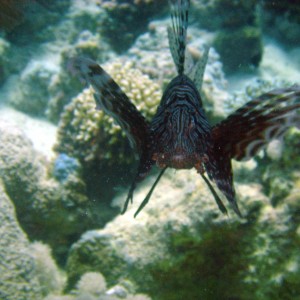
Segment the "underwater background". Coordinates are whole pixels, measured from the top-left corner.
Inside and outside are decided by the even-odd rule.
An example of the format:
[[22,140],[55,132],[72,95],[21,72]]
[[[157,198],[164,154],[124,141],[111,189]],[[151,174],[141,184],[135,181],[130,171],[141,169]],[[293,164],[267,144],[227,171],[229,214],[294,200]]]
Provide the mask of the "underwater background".
[[[137,167],[136,158],[124,134],[111,118],[96,109],[92,91],[70,73],[68,64],[71,57],[85,56],[95,60],[112,76],[148,120],[154,115],[165,87],[176,74],[168,44],[167,27],[170,23],[170,10],[167,0],[0,0],[0,275],[0,300],[34,300],[175,299],[219,299],[223,300],[300,299],[300,130],[292,127],[281,141],[273,141],[253,159],[244,163],[233,162],[235,184],[240,208],[245,218],[239,218],[231,211],[227,217],[219,211],[209,190],[195,170],[168,170],[157,187],[148,205],[136,219],[134,213],[155,179],[151,176],[138,186],[133,203],[124,215],[119,215]],[[249,100],[275,88],[300,83],[300,2],[291,0],[191,0],[188,51],[192,61],[197,61],[204,53],[206,44],[211,45],[202,91],[204,107],[211,123],[216,123]]]

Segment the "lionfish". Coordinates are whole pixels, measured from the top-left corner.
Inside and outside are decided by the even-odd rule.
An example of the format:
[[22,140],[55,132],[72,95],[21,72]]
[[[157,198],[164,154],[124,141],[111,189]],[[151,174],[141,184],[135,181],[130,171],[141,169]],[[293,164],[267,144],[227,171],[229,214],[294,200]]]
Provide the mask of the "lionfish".
[[205,67],[208,59],[208,46],[203,56],[193,67],[193,72],[188,77],[185,65],[186,55],[186,41],[190,0],[170,0],[172,26],[168,27],[168,36],[170,51],[177,70],[178,75],[169,83],[164,92],[156,113],[151,122],[148,122],[108,73],[94,61],[86,58],[74,58],[72,62],[73,68],[77,74],[93,87],[96,109],[102,110],[114,119],[126,133],[131,145],[137,149],[140,159],[136,175],[131,185],[122,213],[126,212],[129,202],[133,202],[133,194],[137,184],[147,176],[155,163],[161,171],[147,195],[134,215],[136,217],[148,202],[155,187],[167,168],[182,169],[195,168],[207,184],[221,212],[227,213],[227,209],[213,187],[210,181],[214,182],[217,187],[226,198],[237,215],[242,216],[238,207],[236,200],[231,163],[231,158],[239,161],[250,159],[272,139],[280,138],[291,126],[299,124],[300,117],[297,111],[300,107],[300,86],[272,90],[249,102],[222,121],[213,126],[209,122],[204,111],[201,96],[201,89]]

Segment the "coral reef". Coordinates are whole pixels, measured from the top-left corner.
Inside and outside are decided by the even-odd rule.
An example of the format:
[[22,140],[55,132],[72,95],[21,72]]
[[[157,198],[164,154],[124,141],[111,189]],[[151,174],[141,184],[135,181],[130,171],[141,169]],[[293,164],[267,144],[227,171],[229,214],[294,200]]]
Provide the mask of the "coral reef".
[[49,88],[49,92],[51,96],[50,100],[47,104],[46,111],[46,116],[51,122],[58,123],[60,119],[60,117],[65,105],[69,103],[73,97],[77,95],[81,91],[81,87],[75,77],[71,74],[69,66],[71,57],[81,56],[88,57],[100,63],[108,60],[114,57],[115,55],[111,48],[101,37],[99,33],[94,34],[88,30],[83,30],[73,42],[65,46],[61,51],[59,67],[59,71],[55,76],[52,84]]
[[83,274],[77,284],[75,290],[71,291],[70,295],[60,295],[62,296],[54,295],[49,295],[43,300],[63,300],[67,299],[76,300],[115,300],[119,299],[136,300],[152,300],[145,295],[133,293],[131,293],[132,288],[132,284],[128,282],[123,282],[122,285],[117,285],[107,289],[106,281],[102,274],[98,272],[88,272]]
[[29,242],[25,234],[20,227],[17,221],[13,205],[6,192],[2,180],[0,180],[0,233],[1,237],[0,242],[0,257],[1,261],[0,266],[0,298],[8,300],[28,300],[26,299],[39,300],[42,298],[42,293],[35,267],[35,262],[31,252]]
[[[70,8],[67,1],[60,1],[50,13],[54,14],[53,19],[49,20],[46,18],[40,23],[43,24],[47,20],[47,25],[41,30],[36,29],[40,35],[40,39],[35,35],[35,30],[30,40],[32,44],[35,38],[39,41],[33,55],[30,46],[23,46],[21,51],[20,49],[21,45],[15,44],[14,41],[6,42],[10,38],[3,39],[3,47],[0,46],[0,54],[2,50],[7,52],[7,45],[10,45],[9,59],[4,56],[0,59],[2,63],[0,73],[0,83],[8,73],[19,72],[9,89],[8,99],[8,103],[17,109],[35,116],[45,116],[51,121],[57,123],[61,113],[65,104],[69,103],[70,99],[80,92],[80,86],[76,80],[71,76],[67,66],[70,57],[78,55],[87,56],[102,62],[114,56],[110,46],[104,40],[97,30],[104,21],[105,12],[92,1],[88,3],[83,0],[70,3]],[[65,6],[69,9],[64,9],[64,17],[57,23],[57,10],[61,9]],[[51,9],[51,3],[46,7]],[[22,36],[26,36],[25,32]]]
[[[184,258],[185,254],[189,256],[188,251],[180,251],[182,258],[176,258],[175,252],[171,252],[173,242],[178,244],[178,251],[187,234],[193,234],[195,239],[203,240],[211,238],[211,242],[220,235],[228,241],[231,235],[232,243],[238,243],[237,236],[231,233],[239,229],[239,222],[234,218],[228,220],[218,212],[212,197],[200,178],[195,174],[189,171],[180,171],[175,175],[171,172],[162,179],[160,185],[155,192],[155,195],[139,217],[137,222],[133,222],[132,215],[138,203],[123,216],[116,219],[108,224],[103,230],[86,232],[77,243],[72,246],[67,266],[70,284],[74,284],[83,272],[101,270],[107,279],[109,284],[114,284],[125,275],[128,279],[133,281],[140,287],[142,291],[156,296],[156,299],[168,299],[157,296],[168,288],[161,289],[159,271],[158,267],[162,261],[169,262],[170,271],[177,279],[181,272],[194,274],[192,265],[186,271],[177,264]],[[207,240],[206,256],[204,252],[200,260],[206,261],[215,244],[209,245],[209,241]],[[148,189],[147,185],[135,194],[135,202],[141,200]],[[266,201],[252,185],[256,200]],[[252,210],[259,205],[248,202],[246,211]],[[189,280],[179,283],[183,287],[189,288]],[[243,189],[245,199],[250,190]],[[197,277],[200,283],[205,279]],[[196,298],[187,296],[182,298],[192,299]],[[90,264],[84,257],[89,257]],[[169,279],[165,276],[164,283]],[[119,200],[124,200],[125,194]],[[147,180],[149,185],[152,178]],[[230,258],[226,256],[225,261]],[[177,238],[177,242],[172,240]]]
[[[299,159],[300,155],[299,147],[300,145],[300,129],[292,128],[287,133],[282,140],[277,141],[274,146],[271,143],[266,151],[260,156],[255,157],[258,166],[257,177],[264,185],[265,192],[269,197],[274,205],[276,205],[284,203],[286,198],[291,192],[299,175],[300,163]],[[275,146],[277,151],[274,155],[274,149],[271,148]]]
[[37,0],[31,3],[23,0],[20,0],[10,3],[8,12],[5,16],[5,10],[1,16],[1,20],[4,13],[4,20],[8,17],[11,21],[9,27],[4,28],[6,38],[12,43],[22,47],[35,43],[41,43],[46,41],[50,38],[54,38],[54,32],[53,27],[57,26],[62,18],[68,10],[70,4],[69,0],[60,1],[55,0],[50,2],[43,0]]
[[0,86],[5,79],[6,79],[10,72],[9,67],[9,54],[10,46],[9,42],[8,42],[0,36]]
[[64,182],[60,183],[48,177],[47,174],[48,164],[43,157],[35,151],[29,139],[25,136],[21,130],[5,122],[0,122],[0,177],[2,180],[7,194],[14,203],[19,222],[30,238],[43,241],[54,247],[53,251],[56,258],[63,260],[70,244],[83,232],[88,229],[105,222],[107,217],[107,211],[100,207],[101,212],[95,207],[95,203],[89,201],[86,195],[86,187],[82,180],[78,176],[70,175]]
[[223,30],[217,33],[214,43],[215,48],[220,54],[224,67],[224,71],[227,73],[232,73],[236,71],[242,71],[246,69],[250,69],[258,66],[262,58],[263,50],[261,31],[258,27],[250,26],[246,26],[241,28],[233,30],[231,29],[227,30]]
[[37,277],[41,287],[42,296],[43,294],[45,296],[52,293],[62,293],[66,280],[65,274],[59,269],[57,265],[52,256],[52,252],[49,246],[40,242],[35,242],[30,245],[30,252],[33,258],[34,258],[35,266],[34,266]]
[[192,13],[200,25],[211,30],[226,29],[235,29],[246,26],[252,26],[256,22],[257,18],[257,12],[256,7],[260,0],[239,1],[223,0],[191,0],[193,8]]
[[[60,70],[55,78],[54,83],[50,89],[51,95],[51,99],[48,105],[46,113],[48,119],[53,122],[58,123],[62,111],[65,105],[69,103],[71,99],[81,91],[81,86],[75,78],[70,74],[69,65],[70,58],[77,56],[85,56],[95,60],[100,63],[105,62],[115,57],[114,52],[102,33],[98,32],[100,28],[106,27],[107,19],[106,13],[102,7],[97,5],[97,1],[91,1],[81,0],[72,3],[68,13],[67,17],[57,29],[56,27],[57,34],[60,38],[60,43],[63,43],[63,47],[60,47]],[[66,35],[66,26],[68,30]]]
[[273,77],[272,80],[268,79],[264,79],[257,77],[248,82],[244,89],[237,91],[233,93],[225,100],[223,104],[225,108],[225,111],[229,114],[242,106],[249,101],[273,89],[280,88],[288,87],[294,84],[286,80],[277,79],[276,77]]
[[279,0],[276,0],[271,3],[268,1],[262,1],[263,10],[264,16],[264,30],[281,41],[285,43],[289,46],[294,45],[299,46],[300,44],[299,38],[300,32],[300,26],[299,28],[300,20],[300,9],[298,4],[294,1],[290,0],[283,2]]
[[[261,187],[258,183],[237,184],[237,190],[245,219],[240,220],[234,217],[227,218],[219,213],[210,193],[198,176],[190,171],[181,171],[175,174],[170,171],[162,180],[151,201],[135,221],[131,217],[139,203],[137,203],[124,215],[107,224],[104,229],[85,233],[79,241],[72,246],[68,260],[67,269],[70,287],[74,285],[83,273],[102,271],[109,285],[116,284],[120,278],[126,278],[138,286],[139,290],[157,299],[230,299],[234,297],[245,299],[282,299],[283,296],[288,299],[300,292],[296,284],[300,275],[299,258],[297,254],[299,244],[298,223],[290,220],[297,220],[299,215],[299,194],[291,200],[274,208],[266,197],[261,192]],[[135,195],[135,202],[139,202],[147,192],[149,187],[142,187]],[[115,200],[116,204],[124,200],[125,194]]]
[[247,69],[258,66],[260,62],[263,52],[261,32],[258,22],[259,15],[257,7],[259,0],[243,1],[212,0],[206,1],[201,0],[199,1],[193,1],[193,13],[200,26],[217,32],[214,45],[219,54],[224,65],[224,69],[226,73],[232,73],[240,70],[240,68]]
[[78,82],[70,73],[68,69],[68,65],[69,59],[73,56],[89,56],[101,62],[109,58],[113,57],[113,53],[110,54],[110,49],[107,44],[102,41],[99,35],[93,35],[88,31],[84,31],[71,45],[62,47],[58,53],[56,53],[49,49],[50,45],[44,47],[47,54],[30,60],[26,67],[16,79],[14,83],[15,88],[10,90],[8,94],[8,103],[12,106],[19,110],[35,116],[47,117],[51,121],[57,123],[64,106],[69,102],[72,97],[79,93],[80,89]]
[[77,159],[71,157],[64,153],[60,153],[57,157],[54,163],[53,174],[54,177],[61,182],[66,180],[69,176],[69,175],[73,173],[73,174],[79,171],[80,165]]
[[10,91],[10,93],[8,96],[8,103],[12,106],[19,110],[35,116],[41,116],[45,115],[46,108],[50,98],[51,97],[49,89],[53,83],[54,76],[59,70],[58,66],[55,62],[55,58],[53,56],[51,60],[43,60],[39,61],[36,59],[27,65],[27,66],[22,72],[16,82],[16,87]]
[[26,235],[20,227],[17,220],[13,204],[6,193],[3,184],[2,180],[0,180],[0,193],[1,197],[0,202],[0,232],[1,236],[0,247],[0,256],[1,260],[0,267],[0,298],[8,300],[12,299],[25,300],[29,299],[36,300],[40,300],[45,296],[53,292],[57,293],[62,291],[66,279],[56,265],[51,255],[49,247],[43,244],[37,242],[30,244]]
[[[102,161],[105,165],[127,165],[133,162],[133,156],[129,156],[131,151],[128,143],[123,133],[118,126],[114,123],[113,119],[107,116],[101,111],[96,111],[92,90],[87,89],[72,100],[72,101],[65,109],[58,130],[58,141],[56,147],[56,151],[70,155],[77,158],[81,161],[88,162]],[[133,68],[131,62],[124,65],[119,61],[115,62],[104,66],[107,71],[121,87],[127,95],[144,115],[148,119],[154,114],[161,97],[160,87],[152,81],[138,70]]]
[[[165,85],[177,74],[169,49],[166,28],[170,20],[147,22],[155,16],[164,16],[167,0],[94,0],[58,1],[35,0],[30,8],[27,1],[19,0],[20,6],[5,0],[0,8],[0,84],[4,84],[1,100],[31,115],[42,117],[59,124],[56,154],[49,155],[50,162],[41,154],[20,128],[3,121],[14,117],[5,111],[0,116],[0,300],[105,300],[126,299],[130,300],[171,299],[254,299],[296,299],[300,293],[300,226],[300,131],[294,128],[288,131],[282,141],[275,141],[247,164],[233,163],[238,199],[244,218],[221,215],[210,192],[196,172],[183,170],[176,172],[168,170],[155,190],[150,202],[135,221],[133,215],[155,179],[149,176],[136,190],[133,201],[125,215],[116,216],[127,196],[116,184],[124,184],[129,178],[134,157],[125,136],[112,119],[95,109],[95,102],[90,88],[84,90],[67,68],[71,56],[86,56],[100,62],[149,121],[155,112]],[[262,53],[261,34],[255,8],[259,0],[241,1],[219,0],[192,0],[191,25],[188,32],[187,71],[202,54],[206,44],[212,44],[213,35],[198,28],[202,25],[210,30],[220,30],[215,35],[215,49],[211,48],[204,78],[202,94],[205,109],[211,121],[217,121],[249,100],[273,88],[288,86],[289,82],[275,79],[251,81],[243,92],[230,96],[226,89],[226,82],[218,52],[222,57],[226,72],[233,72],[242,66],[259,65]],[[263,30],[292,45],[299,42],[299,15],[293,1],[282,2],[276,1],[261,1],[265,26]],[[266,70],[270,70],[269,75],[280,73],[281,78],[297,78],[298,73],[288,73],[286,65],[292,63],[272,54],[270,59],[259,71],[259,76],[264,79]],[[30,134],[39,136],[41,131],[32,130]],[[54,259],[66,270],[60,270]],[[116,61],[116,52],[123,53]],[[26,124],[22,130],[35,126]],[[6,22],[9,15],[11,23]]]
[[[116,52],[120,53],[129,48],[139,34],[146,30],[149,20],[158,14],[161,14],[167,6],[167,0],[142,0],[125,2],[118,0],[98,0],[100,6],[106,10],[108,19],[101,28],[103,35],[107,37]],[[116,40],[115,36],[119,36]]]

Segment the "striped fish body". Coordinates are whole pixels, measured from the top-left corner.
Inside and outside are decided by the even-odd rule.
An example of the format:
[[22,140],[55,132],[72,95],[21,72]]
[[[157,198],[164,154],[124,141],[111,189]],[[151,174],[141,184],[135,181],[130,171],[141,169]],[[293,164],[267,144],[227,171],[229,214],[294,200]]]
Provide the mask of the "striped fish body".
[[168,167],[178,169],[188,169],[194,167],[199,171],[204,169],[202,168],[203,162],[207,160],[207,151],[211,144],[211,129],[202,107],[202,103],[200,95],[193,81],[187,75],[178,75],[168,85],[164,93],[156,114],[153,119],[150,125],[150,129],[154,146],[153,154],[152,158],[156,163],[158,167],[163,168]]

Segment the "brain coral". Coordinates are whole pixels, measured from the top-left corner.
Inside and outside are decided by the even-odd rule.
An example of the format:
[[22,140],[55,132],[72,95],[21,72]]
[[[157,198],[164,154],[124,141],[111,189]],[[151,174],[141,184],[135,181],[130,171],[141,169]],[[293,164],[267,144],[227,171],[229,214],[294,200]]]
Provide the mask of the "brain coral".
[[[99,160],[105,161],[109,166],[121,162],[127,164],[132,161],[132,156],[128,155],[131,152],[124,133],[121,131],[119,126],[114,123],[113,119],[107,116],[101,111],[96,110],[92,90],[88,88],[72,100],[63,113],[58,132],[58,142],[56,146],[56,151],[66,153],[83,161],[88,162]],[[148,76],[142,74],[139,70],[132,68],[132,63],[126,63],[123,65],[119,60],[105,66],[105,70],[109,73],[148,120],[154,114],[161,97],[161,92],[159,86],[148,78]]]

